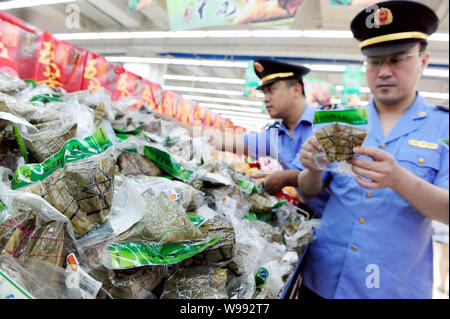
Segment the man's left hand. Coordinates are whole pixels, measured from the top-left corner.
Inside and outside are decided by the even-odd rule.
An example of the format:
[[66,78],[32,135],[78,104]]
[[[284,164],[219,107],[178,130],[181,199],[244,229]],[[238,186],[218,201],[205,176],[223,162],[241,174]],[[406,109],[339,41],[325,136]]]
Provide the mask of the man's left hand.
[[264,189],[267,193],[271,195],[275,195],[279,193],[286,184],[286,177],[283,171],[278,171],[266,176],[264,180]]
[[[392,155],[375,147],[358,147],[354,149],[354,153],[358,155],[364,155],[373,158],[373,161],[369,161],[361,159],[354,158],[348,161],[352,166],[353,172],[358,175],[356,178],[356,182],[361,186],[370,189],[393,188],[398,180],[398,176],[401,171],[401,167]],[[370,182],[364,180],[360,177],[367,178]]]

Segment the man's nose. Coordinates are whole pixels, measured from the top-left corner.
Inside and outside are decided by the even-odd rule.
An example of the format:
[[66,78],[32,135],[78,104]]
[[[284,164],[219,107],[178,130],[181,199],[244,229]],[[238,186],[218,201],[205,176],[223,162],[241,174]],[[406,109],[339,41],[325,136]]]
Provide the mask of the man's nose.
[[383,78],[387,78],[392,76],[393,74],[392,67],[385,61],[384,60],[378,71],[378,77]]

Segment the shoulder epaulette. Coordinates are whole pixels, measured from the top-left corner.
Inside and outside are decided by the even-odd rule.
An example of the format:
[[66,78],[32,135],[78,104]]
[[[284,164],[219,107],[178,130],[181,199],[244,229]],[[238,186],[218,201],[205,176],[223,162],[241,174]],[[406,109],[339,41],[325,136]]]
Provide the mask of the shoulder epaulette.
[[436,105],[436,109],[437,108],[440,110],[447,112],[449,112],[449,107],[447,106],[440,106]]
[[272,128],[278,128],[282,123],[282,121],[275,121],[275,122],[271,124],[268,124],[262,129],[266,130]]

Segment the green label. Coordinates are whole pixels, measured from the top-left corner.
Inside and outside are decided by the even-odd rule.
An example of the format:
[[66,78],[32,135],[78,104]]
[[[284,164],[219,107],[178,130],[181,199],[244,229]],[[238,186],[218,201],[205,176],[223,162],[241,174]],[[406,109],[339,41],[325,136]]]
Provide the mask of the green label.
[[245,193],[250,194],[258,190],[254,183],[247,181],[237,180],[240,185]]
[[1,198],[0,196],[0,223],[4,220],[1,218],[1,214],[6,207],[6,206],[3,202]]
[[34,80],[27,79],[23,81],[26,82],[24,83],[30,84],[33,86],[31,87],[36,87],[37,85],[36,81]]
[[112,269],[120,269],[144,266],[147,265],[166,265],[180,262],[193,256],[201,252],[210,246],[218,242],[220,238],[220,235],[210,241],[202,244],[160,244],[150,245],[138,242],[133,242],[117,243],[109,245],[109,250],[111,257],[111,263]]
[[188,213],[186,214],[192,223],[197,227],[198,227],[204,223],[206,219],[200,216]]
[[113,145],[107,136],[103,126],[100,126],[94,134],[82,140],[72,139],[67,142],[58,153],[54,154],[41,164],[31,164],[20,166],[16,169],[13,179],[11,183],[11,188],[15,190],[33,183],[41,181],[59,169],[63,168],[65,164],[86,158],[101,153]]
[[284,200],[282,201],[281,201],[274,205],[273,208],[276,209],[281,207],[288,202]]
[[28,156],[26,148],[22,138],[19,129],[16,127],[18,126],[13,126],[14,135],[15,135],[20,151],[24,159],[25,163],[28,163]]
[[338,122],[351,124],[352,125],[368,125],[367,112],[367,108],[353,108],[355,109],[336,110],[320,111],[316,111],[314,116],[314,120],[313,125],[318,124]]
[[63,102],[62,98],[61,100],[62,95],[54,94],[43,94],[41,95],[37,95],[31,98],[30,101],[31,102],[41,102],[45,104],[51,102]]
[[114,132],[119,134],[130,135],[137,135],[142,133],[142,131],[137,129],[133,130],[114,129]]
[[260,288],[265,285],[269,276],[269,272],[266,268],[262,267],[260,267],[256,273],[255,276],[255,280],[256,286]]
[[188,181],[193,173],[193,171],[185,169],[170,153],[164,151],[157,148],[145,145],[144,148],[144,156],[153,162],[159,167],[171,175],[185,182]]
[[269,222],[272,216],[272,213],[255,213],[251,212],[243,218],[252,221],[260,221]]
[[449,139],[448,138],[446,139],[441,139],[441,142],[447,145],[448,147],[449,145]]

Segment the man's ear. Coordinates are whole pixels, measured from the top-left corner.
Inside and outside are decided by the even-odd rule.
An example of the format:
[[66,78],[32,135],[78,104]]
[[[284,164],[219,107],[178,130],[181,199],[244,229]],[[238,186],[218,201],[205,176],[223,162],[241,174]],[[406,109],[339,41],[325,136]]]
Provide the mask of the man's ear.
[[297,83],[295,86],[295,90],[296,98],[302,97],[303,95],[303,85],[301,83]]
[[430,56],[429,52],[427,51],[426,51],[422,53],[421,58],[421,74],[427,67],[429,62]]

